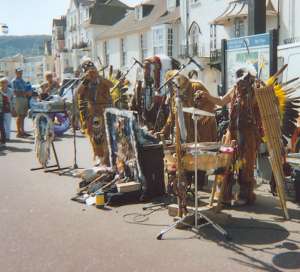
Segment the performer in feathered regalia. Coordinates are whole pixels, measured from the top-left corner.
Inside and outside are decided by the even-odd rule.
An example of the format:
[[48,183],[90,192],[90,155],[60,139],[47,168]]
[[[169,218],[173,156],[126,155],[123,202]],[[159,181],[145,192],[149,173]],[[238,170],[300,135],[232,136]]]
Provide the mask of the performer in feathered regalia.
[[[110,93],[110,88],[114,87],[110,81],[100,76],[93,62],[86,60],[82,65],[82,69],[84,74],[85,74],[81,83],[78,87],[77,91],[79,95],[79,105],[81,113],[81,119],[85,132],[88,136],[92,145],[94,153],[94,158],[98,158],[103,165],[109,165],[109,160],[108,147],[106,137],[104,117],[104,112],[106,108],[111,106],[112,104]],[[85,104],[85,108],[81,107]],[[85,101],[87,103],[81,103]]]
[[[269,141],[263,137],[267,128],[262,126],[261,110],[259,107],[255,93],[255,89],[267,86],[273,87],[275,101],[269,101],[271,107],[278,107],[278,113],[280,110],[281,124],[277,124],[281,127],[282,139],[284,143],[287,143],[287,138],[291,137],[295,127],[295,122],[298,115],[297,107],[300,99],[289,97],[295,91],[295,87],[290,87],[285,90],[278,82],[278,77],[284,70],[286,66],[280,70],[266,82],[261,81],[256,79],[256,72],[254,68],[242,68],[236,71],[236,84],[223,98],[213,97],[207,93],[201,94],[212,102],[220,106],[224,106],[230,103],[230,122],[225,141],[228,145],[232,140],[236,140],[238,147],[237,162],[234,166],[238,173],[238,180],[240,187],[237,204],[253,204],[255,200],[255,196],[254,191],[256,182],[254,178],[254,171],[257,152],[260,143],[264,140]],[[223,197],[224,202],[231,202],[232,196],[230,181]],[[285,154],[284,150],[281,150],[282,163],[284,160]],[[286,87],[295,80],[284,84]]]
[[[239,69],[236,73],[236,85],[222,98],[214,97],[206,93],[201,94],[217,105],[222,106],[229,104],[231,109],[230,114],[230,121],[228,130],[224,142],[229,145],[232,140],[236,140],[238,147],[238,159],[241,165],[238,179],[240,187],[240,192],[238,197],[240,204],[250,204],[254,203],[255,199],[254,189],[255,187],[254,170],[257,151],[262,139],[262,130],[260,116],[254,93],[255,73],[248,71],[245,69]],[[232,198],[232,193],[230,188],[226,189],[224,197],[224,202],[230,203]]]
[[[213,113],[215,109],[215,104],[210,101],[204,94],[209,94],[209,92],[205,86],[200,81],[190,80],[184,75],[178,75],[176,78],[178,85],[181,98],[184,107],[194,107],[208,112]],[[214,117],[201,117],[198,122],[198,142],[211,142],[216,141],[217,135],[216,122]],[[173,130],[175,126],[175,110],[176,112],[175,99],[176,93],[173,93],[171,100],[171,109],[167,120],[165,125],[159,134],[163,134],[167,138],[169,137]],[[187,132],[187,137],[186,142],[189,143],[194,142],[194,125],[191,114],[186,113],[184,116],[185,120],[185,124]],[[166,77],[166,81],[176,73],[176,70],[167,72]]]
[[[181,75],[176,76],[175,79],[179,88],[179,95],[181,99],[183,107],[194,107],[208,112],[213,113],[215,109],[215,104],[206,98],[203,94],[209,92],[205,86],[200,81],[190,80],[185,76],[180,74]],[[208,117],[200,117],[198,121],[198,142],[212,142],[216,141],[217,137],[216,121],[214,117]],[[175,125],[176,100],[176,94],[174,90],[171,99],[171,107],[169,115],[165,125],[159,133],[164,135],[165,139],[169,137],[172,132],[174,131]],[[188,113],[184,113],[184,120],[180,120],[184,122],[187,134],[186,143],[192,143],[195,141],[194,134],[194,123],[192,119],[192,115]],[[205,179],[205,172],[201,171],[198,171],[198,184],[200,189],[204,185]],[[167,72],[166,76],[166,80],[172,77],[178,71],[175,70]],[[193,173],[186,173],[189,180]]]

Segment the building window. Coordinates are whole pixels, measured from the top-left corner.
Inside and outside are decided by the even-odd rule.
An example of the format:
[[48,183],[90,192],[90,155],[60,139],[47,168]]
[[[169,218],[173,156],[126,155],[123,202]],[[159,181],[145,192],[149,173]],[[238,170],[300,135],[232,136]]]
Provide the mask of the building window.
[[197,56],[199,51],[199,35],[200,37],[199,27],[195,25],[192,28],[191,33],[191,37],[190,35],[191,41],[191,52],[193,56]]
[[245,36],[245,25],[244,20],[240,19],[241,18],[236,18],[235,21],[234,25],[235,29],[235,37],[241,37]]
[[110,64],[109,55],[108,47],[108,43],[106,40],[104,43],[104,57],[105,65],[109,65]]
[[156,55],[165,53],[164,52],[164,29],[162,28],[155,28],[157,29],[153,29],[153,44],[154,54]]
[[167,43],[168,41],[167,48],[167,55],[170,57],[174,56],[173,55],[173,30],[172,28],[168,28],[168,38]]
[[148,58],[147,42],[147,37],[146,35],[148,34],[141,34],[140,37],[140,41],[141,55],[141,59],[144,60],[147,56]]
[[85,20],[89,19],[89,8],[86,8],[85,11]]
[[122,38],[121,41],[121,66],[123,66],[123,67],[127,65],[127,56],[126,43],[125,39]]
[[217,34],[216,25],[214,24],[212,25],[210,25],[210,49],[212,50],[216,50],[217,46],[217,36],[216,38]]

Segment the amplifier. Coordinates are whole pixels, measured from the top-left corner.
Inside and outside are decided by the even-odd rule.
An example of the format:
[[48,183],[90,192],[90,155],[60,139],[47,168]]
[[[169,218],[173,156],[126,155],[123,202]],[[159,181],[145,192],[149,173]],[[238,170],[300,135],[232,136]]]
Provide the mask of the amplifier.
[[164,157],[163,146],[159,144],[152,144],[150,145],[143,145],[139,146],[139,159],[143,174],[145,179],[142,185],[143,189],[142,200],[146,200],[157,197],[165,195],[164,176]]

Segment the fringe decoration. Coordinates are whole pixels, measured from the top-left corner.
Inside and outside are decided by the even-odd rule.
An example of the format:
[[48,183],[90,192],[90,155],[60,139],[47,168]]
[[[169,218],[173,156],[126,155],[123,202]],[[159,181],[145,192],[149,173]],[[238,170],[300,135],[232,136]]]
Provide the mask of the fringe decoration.
[[38,113],[35,119],[34,125],[35,129],[35,148],[36,156],[38,161],[41,165],[42,167],[46,167],[48,162],[50,159],[50,148],[52,143],[54,139],[54,127],[53,123],[51,119],[48,115],[43,113]]

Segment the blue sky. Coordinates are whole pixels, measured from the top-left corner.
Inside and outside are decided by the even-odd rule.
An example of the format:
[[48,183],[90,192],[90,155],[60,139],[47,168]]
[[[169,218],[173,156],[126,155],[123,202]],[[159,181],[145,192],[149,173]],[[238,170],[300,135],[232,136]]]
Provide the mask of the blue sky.
[[[51,29],[52,19],[61,15],[65,14],[66,11],[69,5],[70,0],[0,0],[0,23],[6,23],[9,28],[9,35],[19,35],[42,34],[51,34]],[[125,0],[126,3],[131,4],[140,3],[140,0]]]

